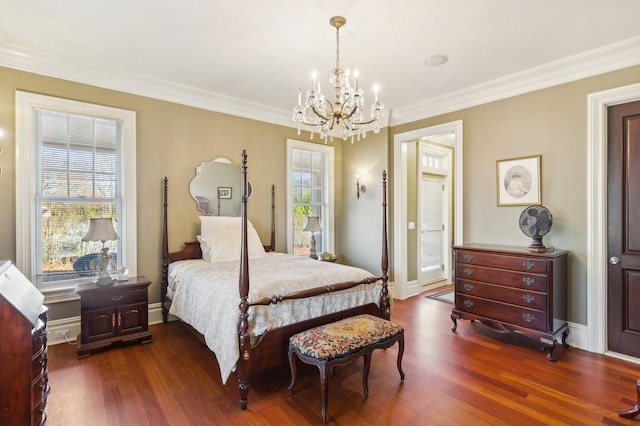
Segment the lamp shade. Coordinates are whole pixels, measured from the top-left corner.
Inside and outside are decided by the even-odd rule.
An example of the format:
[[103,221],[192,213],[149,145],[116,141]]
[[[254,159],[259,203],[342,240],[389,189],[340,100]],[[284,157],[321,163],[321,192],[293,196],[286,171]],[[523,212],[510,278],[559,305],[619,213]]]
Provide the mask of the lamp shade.
[[86,234],[82,239],[82,241],[100,241],[104,243],[106,241],[110,241],[120,239],[114,227],[112,218],[91,218],[90,221],[89,228]]
[[315,216],[312,216],[308,217],[307,223],[303,231],[310,232],[321,232],[322,228],[319,221],[319,217]]

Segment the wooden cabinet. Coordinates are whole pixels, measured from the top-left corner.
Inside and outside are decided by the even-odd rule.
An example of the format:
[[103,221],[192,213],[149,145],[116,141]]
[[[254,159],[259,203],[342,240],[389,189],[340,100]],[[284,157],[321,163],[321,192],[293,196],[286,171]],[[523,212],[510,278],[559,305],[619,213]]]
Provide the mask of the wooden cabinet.
[[479,320],[493,330],[501,333],[518,332],[538,340],[548,352],[548,359],[555,361],[554,350],[560,335],[565,348],[568,331],[567,316],[567,251],[557,251],[542,253],[530,253],[524,248],[475,244],[453,247],[455,260],[455,303],[451,314],[454,332],[457,327],[457,319]]
[[77,357],[82,358],[90,355],[92,350],[108,346],[115,342],[130,341],[136,340],[142,343],[151,342],[152,336],[148,328],[148,289],[150,282],[146,277],[140,276],[108,286],[99,286],[92,284],[78,286],[77,291],[81,299],[81,332],[78,340]]
[[0,261],[0,334],[2,341],[0,348],[0,425],[43,425],[46,420],[45,408],[50,389],[47,370],[47,309],[42,303],[45,297],[9,262]]

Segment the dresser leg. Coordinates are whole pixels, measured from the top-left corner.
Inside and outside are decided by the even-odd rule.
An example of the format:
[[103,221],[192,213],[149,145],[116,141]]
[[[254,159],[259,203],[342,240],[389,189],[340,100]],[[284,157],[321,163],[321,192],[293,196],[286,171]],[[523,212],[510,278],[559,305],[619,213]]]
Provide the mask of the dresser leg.
[[452,331],[456,331],[457,327],[457,319],[460,317],[456,314],[451,313],[451,319],[453,323],[453,325],[451,329]]
[[567,338],[569,333],[569,329],[568,328],[563,332],[562,337],[562,345],[564,348],[568,348],[569,346],[569,344],[567,342]]
[[634,406],[628,409],[619,411],[618,413],[620,417],[627,418],[632,418],[640,414],[640,378],[636,383],[637,402]]
[[554,354],[554,351],[557,345],[556,344],[555,340],[554,339],[552,346],[551,344],[548,351],[547,358],[548,360],[553,362],[557,361],[557,360]]

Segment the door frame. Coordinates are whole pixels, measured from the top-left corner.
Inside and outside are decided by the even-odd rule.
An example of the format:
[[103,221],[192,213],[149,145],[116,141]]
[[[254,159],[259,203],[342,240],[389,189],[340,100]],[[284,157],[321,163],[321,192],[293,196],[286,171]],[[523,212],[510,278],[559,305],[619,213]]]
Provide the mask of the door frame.
[[607,127],[607,107],[618,104],[626,103],[640,100],[640,83],[590,94],[587,98],[588,107],[587,186],[587,323],[587,338],[586,347],[589,351],[613,356],[638,362],[638,359],[608,351],[607,342],[607,235],[607,158],[608,154]]
[[422,138],[447,133],[455,133],[453,165],[454,219],[454,244],[462,244],[463,240],[463,120],[451,122],[394,135],[393,201],[393,261],[392,266],[394,281],[393,286],[395,298],[404,299],[420,293],[419,286],[409,288],[407,280],[407,213],[406,209],[407,199],[407,176],[405,164],[407,160],[406,143],[415,141]]

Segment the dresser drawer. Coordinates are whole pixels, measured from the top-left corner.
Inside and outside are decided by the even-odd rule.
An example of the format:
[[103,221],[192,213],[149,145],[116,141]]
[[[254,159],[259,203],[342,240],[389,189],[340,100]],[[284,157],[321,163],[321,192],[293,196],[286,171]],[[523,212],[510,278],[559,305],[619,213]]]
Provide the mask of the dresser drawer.
[[31,425],[44,425],[46,421],[46,417],[45,408],[46,404],[44,401],[42,404],[36,407],[32,410],[31,417]]
[[82,296],[81,303],[83,309],[94,309],[133,303],[146,303],[148,295],[147,288],[124,289],[114,289],[113,291],[97,292],[89,292]]
[[33,357],[32,362],[32,374],[34,377],[37,376],[43,372],[46,366],[47,360],[47,352],[46,347],[43,351]]
[[547,295],[543,293],[489,284],[481,282],[459,279],[457,279],[455,286],[456,292],[460,294],[465,295],[485,298],[539,310],[547,310]]
[[31,407],[35,407],[40,405],[42,401],[46,398],[47,394],[47,389],[48,385],[47,380],[42,374],[32,385],[31,392]]
[[536,273],[547,273],[547,264],[546,260],[520,256],[513,256],[501,254],[488,253],[465,250],[461,250],[456,253],[456,262],[461,263],[486,266],[517,271]]
[[547,328],[547,316],[546,312],[514,306],[509,304],[464,295],[457,293],[455,296],[455,308],[461,311],[485,317],[494,320],[545,332]]
[[525,289],[540,292],[547,292],[547,276],[531,273],[526,273],[515,271],[508,271],[489,267],[466,264],[456,264],[456,279],[463,279],[467,280],[480,281],[488,283]]

